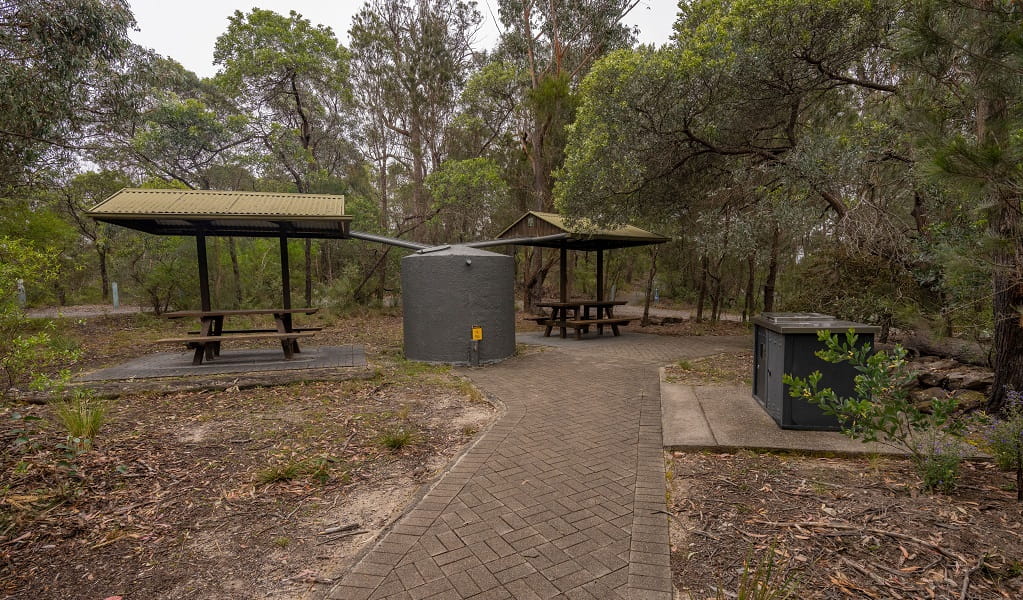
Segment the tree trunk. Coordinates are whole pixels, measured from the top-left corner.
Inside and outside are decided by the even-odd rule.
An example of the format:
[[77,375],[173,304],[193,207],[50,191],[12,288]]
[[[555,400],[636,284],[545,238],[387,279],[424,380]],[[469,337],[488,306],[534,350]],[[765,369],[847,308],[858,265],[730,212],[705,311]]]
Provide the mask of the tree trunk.
[[234,304],[235,308],[241,308],[243,299],[241,277],[239,261],[237,252],[236,241],[234,237],[228,237],[228,246],[234,282]]
[[774,312],[775,288],[777,280],[780,249],[780,228],[776,223],[772,235],[768,271],[765,281],[764,290],[764,312]]
[[720,271],[717,277],[712,277],[713,281],[713,290],[711,293],[711,323],[717,323],[720,319],[721,299],[721,278]]
[[542,288],[547,272],[543,269],[542,252],[542,248],[536,247],[528,251],[524,262],[526,266],[523,273],[524,279],[524,285],[523,310],[532,314],[535,310],[535,305],[542,300]]
[[109,301],[110,289],[110,284],[108,272],[108,264],[107,253],[105,249],[97,249],[102,290],[101,291],[101,296],[104,302]]
[[[1008,391],[1023,391],[1023,218],[1020,213],[1021,199],[1019,193],[1004,189],[993,192],[996,205],[990,216],[989,232],[999,243],[993,257],[993,305],[994,335],[992,345],[995,376],[987,409],[994,414],[1004,411]],[[1005,127],[1008,102],[1005,98],[986,98],[982,96],[978,102],[976,117],[977,139],[983,143],[998,145],[1008,138],[1010,133]]]
[[707,287],[707,282],[709,267],[709,259],[706,255],[702,255],[700,260],[701,270],[701,274],[699,284],[697,305],[696,322],[702,322],[703,316],[704,305],[706,297]]
[[[425,184],[426,173],[425,156],[422,145],[422,136],[417,126],[412,126],[410,140],[412,159],[412,170],[411,174],[412,184],[412,197],[413,209],[417,223],[425,224],[429,210]],[[431,234],[426,227],[422,227],[417,237],[420,241],[433,242]]]
[[647,279],[646,290],[643,314],[641,321],[641,326],[647,326],[650,324],[649,313],[650,306],[653,293],[654,283],[657,267],[658,246],[655,245],[650,248],[651,263]]
[[744,306],[742,316],[742,322],[747,323],[752,316],[754,309],[754,301],[755,297],[754,293],[755,279],[756,258],[755,254],[751,252],[747,257],[748,275],[745,293]]
[[[387,156],[386,152],[381,160],[378,177],[378,183],[380,191],[380,203],[381,207],[379,224],[382,232],[386,235],[389,230],[389,221],[388,214],[389,208],[388,185],[388,171]],[[379,279],[376,296],[378,302],[382,307],[383,303],[387,279],[387,256],[386,252],[379,266]]]
[[995,323],[993,345],[995,377],[988,408],[992,413],[1004,410],[1007,392],[1011,390],[1023,391],[1023,223],[1018,210],[1020,203],[1018,195],[1001,199],[996,216],[992,223],[993,234],[1006,244],[995,255],[995,270],[993,278],[993,315]]
[[312,307],[312,260],[311,239],[307,238],[304,245],[305,265],[305,307]]

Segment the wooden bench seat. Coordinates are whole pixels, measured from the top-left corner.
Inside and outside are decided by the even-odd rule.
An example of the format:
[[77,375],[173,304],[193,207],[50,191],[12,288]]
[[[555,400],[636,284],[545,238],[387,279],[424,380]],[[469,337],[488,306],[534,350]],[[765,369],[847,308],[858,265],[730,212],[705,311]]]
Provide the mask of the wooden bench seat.
[[[278,333],[277,329],[232,329],[230,330],[224,330],[220,333],[226,335],[264,333]],[[293,332],[301,333],[308,332],[317,332],[322,330],[322,327],[302,327],[292,329]],[[198,336],[201,331],[189,331],[187,335],[194,336]]]
[[235,340],[280,339],[286,359],[292,359],[295,352],[298,352],[297,340],[315,335],[312,331],[281,332],[273,331],[272,332],[250,333],[226,333],[215,336],[203,336],[195,335],[187,337],[157,339],[155,343],[185,343],[188,348],[194,348],[193,365],[201,365],[204,357],[209,358],[219,354],[220,344],[225,341]]
[[634,319],[630,318],[613,318],[591,319],[567,319],[566,326],[576,329],[577,338],[581,339],[584,332],[588,331],[589,327],[594,325],[602,328],[605,324],[611,327],[614,336],[620,336],[619,325],[627,325]]

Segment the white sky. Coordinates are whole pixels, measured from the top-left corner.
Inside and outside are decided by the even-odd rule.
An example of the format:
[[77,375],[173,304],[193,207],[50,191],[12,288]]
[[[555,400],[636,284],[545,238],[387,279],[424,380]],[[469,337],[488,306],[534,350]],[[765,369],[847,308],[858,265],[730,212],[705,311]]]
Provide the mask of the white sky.
[[[330,26],[341,41],[347,46],[351,18],[363,4],[363,0],[128,0],[140,31],[131,32],[131,37],[135,42],[176,60],[199,75],[205,77],[215,75],[216,69],[212,63],[213,50],[216,39],[227,27],[227,19],[236,9],[247,13],[254,7],[272,10],[286,15],[290,10],[294,10],[313,23]],[[639,5],[625,18],[628,25],[638,25],[640,29],[639,42],[660,45],[668,42],[676,17],[678,0],[641,0]],[[476,0],[484,21],[480,35],[481,46],[492,46],[497,36],[496,16],[497,0]]]

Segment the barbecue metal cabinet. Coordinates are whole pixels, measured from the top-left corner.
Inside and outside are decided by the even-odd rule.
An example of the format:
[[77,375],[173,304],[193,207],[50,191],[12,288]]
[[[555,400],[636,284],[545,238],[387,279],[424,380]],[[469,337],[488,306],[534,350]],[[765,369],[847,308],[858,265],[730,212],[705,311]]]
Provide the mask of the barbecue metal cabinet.
[[825,414],[816,406],[800,398],[790,398],[788,386],[782,382],[783,375],[788,374],[804,378],[818,369],[822,374],[821,387],[831,387],[841,398],[854,395],[854,378],[857,372],[849,363],[831,364],[820,359],[814,354],[826,346],[818,340],[817,332],[821,330],[842,334],[851,329],[858,334],[858,343],[874,345],[874,335],[879,331],[878,327],[837,319],[833,316],[816,313],[764,313],[754,319],[753,396],[782,429],[839,430],[837,418]]

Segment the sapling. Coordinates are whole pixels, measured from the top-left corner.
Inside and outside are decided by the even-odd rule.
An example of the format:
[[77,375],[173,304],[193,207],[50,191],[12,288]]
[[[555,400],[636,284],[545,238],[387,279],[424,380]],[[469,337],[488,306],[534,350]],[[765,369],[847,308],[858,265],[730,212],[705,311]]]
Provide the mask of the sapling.
[[858,373],[854,379],[854,397],[840,397],[832,388],[820,388],[822,374],[817,370],[805,378],[783,375],[792,397],[801,398],[820,407],[824,413],[837,417],[844,434],[859,441],[882,443],[909,454],[926,488],[948,491],[954,488],[965,448],[962,438],[966,425],[954,417],[958,404],[955,398],[933,398],[929,412],[925,412],[910,400],[908,391],[915,375],[908,367],[905,349],[897,345],[890,353],[883,351],[874,352],[869,344],[857,345],[858,337],[851,329],[844,337],[825,331],[818,332],[818,338],[826,346],[815,355],[829,363],[849,362]]

